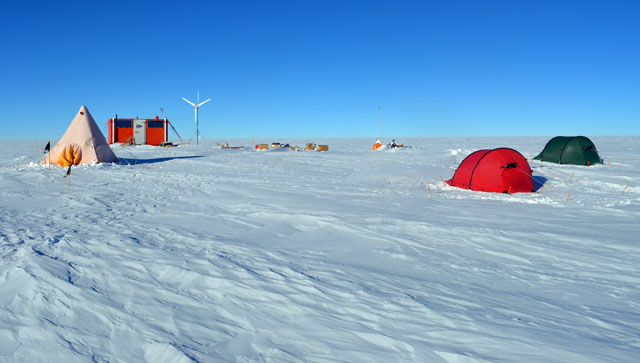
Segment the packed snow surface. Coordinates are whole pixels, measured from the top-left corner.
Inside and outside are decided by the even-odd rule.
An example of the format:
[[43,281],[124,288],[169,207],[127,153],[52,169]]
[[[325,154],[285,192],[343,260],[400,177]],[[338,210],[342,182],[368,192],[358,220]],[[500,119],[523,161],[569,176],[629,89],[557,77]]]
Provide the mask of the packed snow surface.
[[329,145],[329,152],[254,151],[247,140],[228,140],[230,145],[250,146],[240,150],[214,148],[212,140],[173,148],[111,145],[119,159],[118,163],[74,166],[68,180],[64,168],[42,165],[44,141],[3,141],[0,146],[0,362],[180,362],[261,361],[288,362],[637,362],[640,350],[640,137],[592,137],[605,163],[589,167],[530,162],[539,188],[536,193],[506,194],[472,192],[443,184],[467,154],[481,148],[512,147],[529,159],[538,154],[551,137],[513,138],[397,139],[413,148],[372,152],[370,139],[267,140],[304,146],[305,141]]

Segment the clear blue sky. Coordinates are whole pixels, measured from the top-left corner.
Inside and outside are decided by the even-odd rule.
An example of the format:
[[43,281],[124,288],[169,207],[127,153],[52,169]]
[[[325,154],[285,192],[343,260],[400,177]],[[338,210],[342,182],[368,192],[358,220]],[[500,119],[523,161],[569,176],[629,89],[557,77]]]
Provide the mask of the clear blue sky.
[[207,139],[266,137],[377,137],[380,133],[378,105],[382,105],[385,137],[576,135],[640,135],[640,0],[573,1],[455,1],[330,1],[95,1],[78,1],[3,1],[0,8],[0,117],[3,139],[59,139],[81,105],[86,105],[105,133],[107,120],[112,116],[150,118],[160,114],[160,107],[185,138],[195,136],[193,109],[180,98],[195,99],[198,89],[202,99],[214,98],[200,109],[200,130]]

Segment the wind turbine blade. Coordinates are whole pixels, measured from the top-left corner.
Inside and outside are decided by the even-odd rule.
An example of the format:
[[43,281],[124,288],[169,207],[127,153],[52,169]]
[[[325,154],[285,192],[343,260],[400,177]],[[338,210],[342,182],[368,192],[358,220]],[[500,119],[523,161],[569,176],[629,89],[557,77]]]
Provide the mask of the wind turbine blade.
[[196,107],[196,105],[190,101],[183,97],[182,99],[194,107]]
[[203,103],[198,104],[198,107],[202,106],[202,105],[211,100],[211,98],[207,99],[208,100],[201,102]]

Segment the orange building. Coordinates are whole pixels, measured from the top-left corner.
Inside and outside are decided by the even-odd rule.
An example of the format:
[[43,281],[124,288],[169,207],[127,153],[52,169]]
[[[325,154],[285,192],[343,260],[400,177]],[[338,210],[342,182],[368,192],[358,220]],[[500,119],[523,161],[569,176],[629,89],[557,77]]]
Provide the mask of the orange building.
[[157,116],[153,119],[142,119],[120,118],[116,117],[108,120],[108,144],[119,143],[130,143],[138,145],[147,144],[157,146],[161,143],[168,141],[168,134],[169,120],[165,118],[161,119]]

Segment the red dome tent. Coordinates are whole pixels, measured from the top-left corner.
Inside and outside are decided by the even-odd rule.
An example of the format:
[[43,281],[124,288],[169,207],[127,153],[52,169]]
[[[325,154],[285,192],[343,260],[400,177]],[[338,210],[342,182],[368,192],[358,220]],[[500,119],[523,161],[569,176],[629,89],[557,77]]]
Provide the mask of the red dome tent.
[[531,169],[526,159],[518,151],[508,148],[498,148],[490,150],[486,149],[476,151],[466,157],[462,162],[451,179],[445,182],[451,186],[478,191],[508,193],[531,192],[535,191]]

